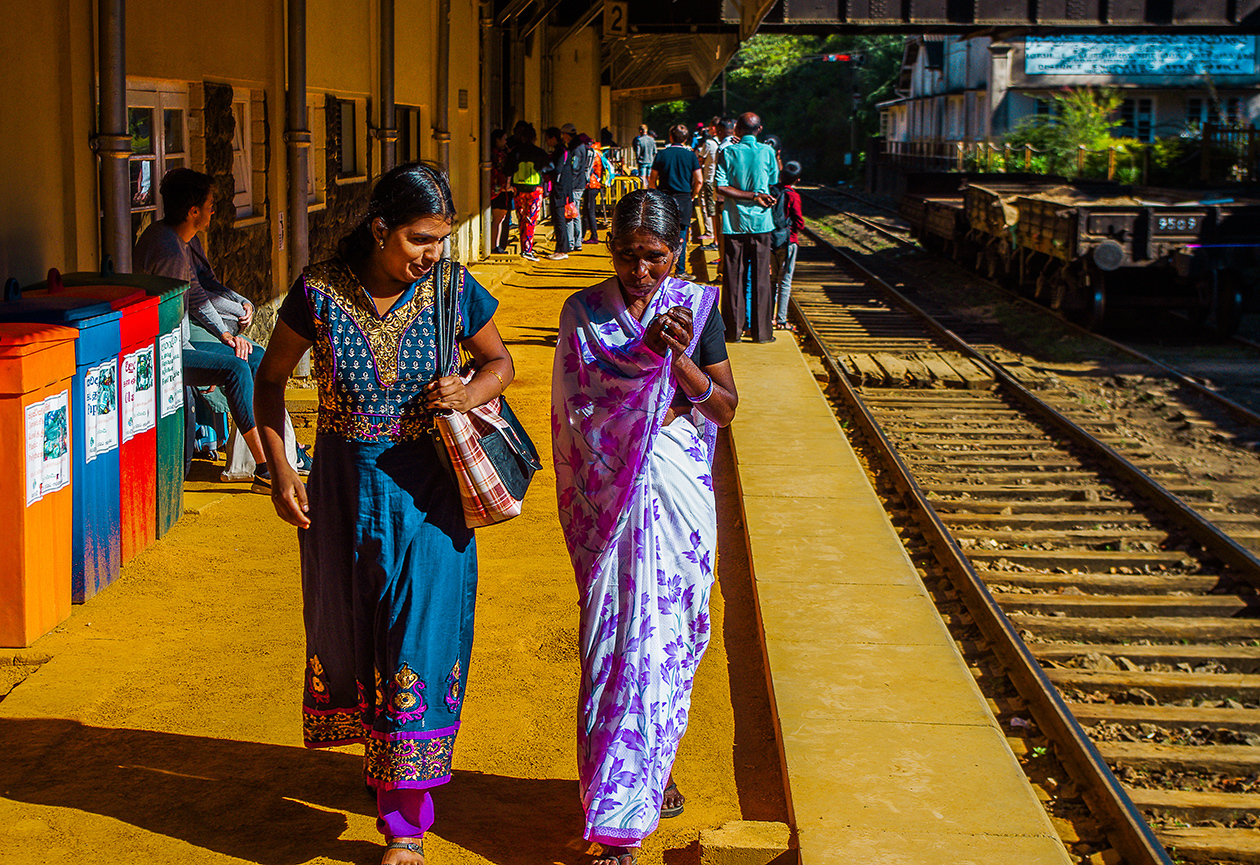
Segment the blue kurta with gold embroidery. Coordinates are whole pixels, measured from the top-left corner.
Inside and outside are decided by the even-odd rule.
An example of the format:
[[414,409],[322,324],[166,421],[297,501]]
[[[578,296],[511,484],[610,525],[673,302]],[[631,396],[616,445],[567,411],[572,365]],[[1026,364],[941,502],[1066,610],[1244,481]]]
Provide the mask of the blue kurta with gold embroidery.
[[[448,781],[472,644],[477,568],[474,533],[465,526],[458,490],[436,458],[423,391],[436,374],[432,275],[410,286],[383,317],[350,269],[338,260],[309,267],[287,296],[279,318],[312,343],[312,364],[319,388],[319,414],[314,464],[308,482],[311,528],[299,531],[307,643],[304,736],[308,748],[364,742],[367,783],[379,789],[425,788]],[[498,302],[460,267],[459,335],[474,334],[490,320]]]

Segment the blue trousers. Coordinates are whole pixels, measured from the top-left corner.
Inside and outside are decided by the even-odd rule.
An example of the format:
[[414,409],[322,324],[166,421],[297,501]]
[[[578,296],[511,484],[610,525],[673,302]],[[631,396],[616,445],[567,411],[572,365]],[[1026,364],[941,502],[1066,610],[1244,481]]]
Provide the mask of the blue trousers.
[[206,342],[194,341],[192,349],[186,348],[182,352],[184,380],[186,384],[199,387],[218,386],[222,388],[234,423],[243,435],[256,427],[253,408],[254,390],[254,379],[264,353],[262,347],[256,344],[247,361],[239,359],[232,349],[220,342]]

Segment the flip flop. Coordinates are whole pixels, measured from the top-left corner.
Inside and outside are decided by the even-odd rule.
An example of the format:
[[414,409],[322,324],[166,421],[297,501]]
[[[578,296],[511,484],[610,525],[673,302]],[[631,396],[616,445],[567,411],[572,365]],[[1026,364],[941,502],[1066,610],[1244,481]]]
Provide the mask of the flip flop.
[[676,783],[671,783],[663,790],[663,799],[671,795],[671,791],[679,796],[682,801],[678,805],[671,807],[666,807],[662,806],[660,814],[662,819],[672,818],[680,815],[684,811],[685,801],[685,797],[682,797],[678,790]]
[[637,865],[637,852],[627,852],[619,855],[607,854],[597,857],[591,861],[591,865],[597,865],[610,862],[616,865]]

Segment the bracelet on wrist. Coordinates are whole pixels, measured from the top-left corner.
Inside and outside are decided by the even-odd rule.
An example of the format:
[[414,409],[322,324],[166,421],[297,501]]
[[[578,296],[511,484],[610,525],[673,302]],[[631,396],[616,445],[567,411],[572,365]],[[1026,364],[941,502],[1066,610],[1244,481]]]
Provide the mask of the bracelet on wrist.
[[704,402],[711,397],[714,390],[714,382],[711,376],[706,376],[708,379],[708,387],[702,395],[698,396],[693,396],[684,394],[688,400],[693,404],[699,404]]

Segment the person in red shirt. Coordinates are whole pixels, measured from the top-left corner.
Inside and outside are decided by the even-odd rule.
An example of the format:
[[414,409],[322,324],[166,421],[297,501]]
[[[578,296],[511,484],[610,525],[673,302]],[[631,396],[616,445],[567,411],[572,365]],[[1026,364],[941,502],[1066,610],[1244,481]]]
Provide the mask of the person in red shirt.
[[780,207],[776,205],[776,230],[771,237],[775,240],[785,236],[785,242],[772,249],[773,285],[776,307],[774,327],[779,330],[796,330],[787,320],[787,316],[792,283],[798,248],[798,233],[804,226],[800,196],[794,187],[800,176],[801,168],[799,162],[789,161],[783,166],[778,193],[781,198],[783,228],[778,227]]

